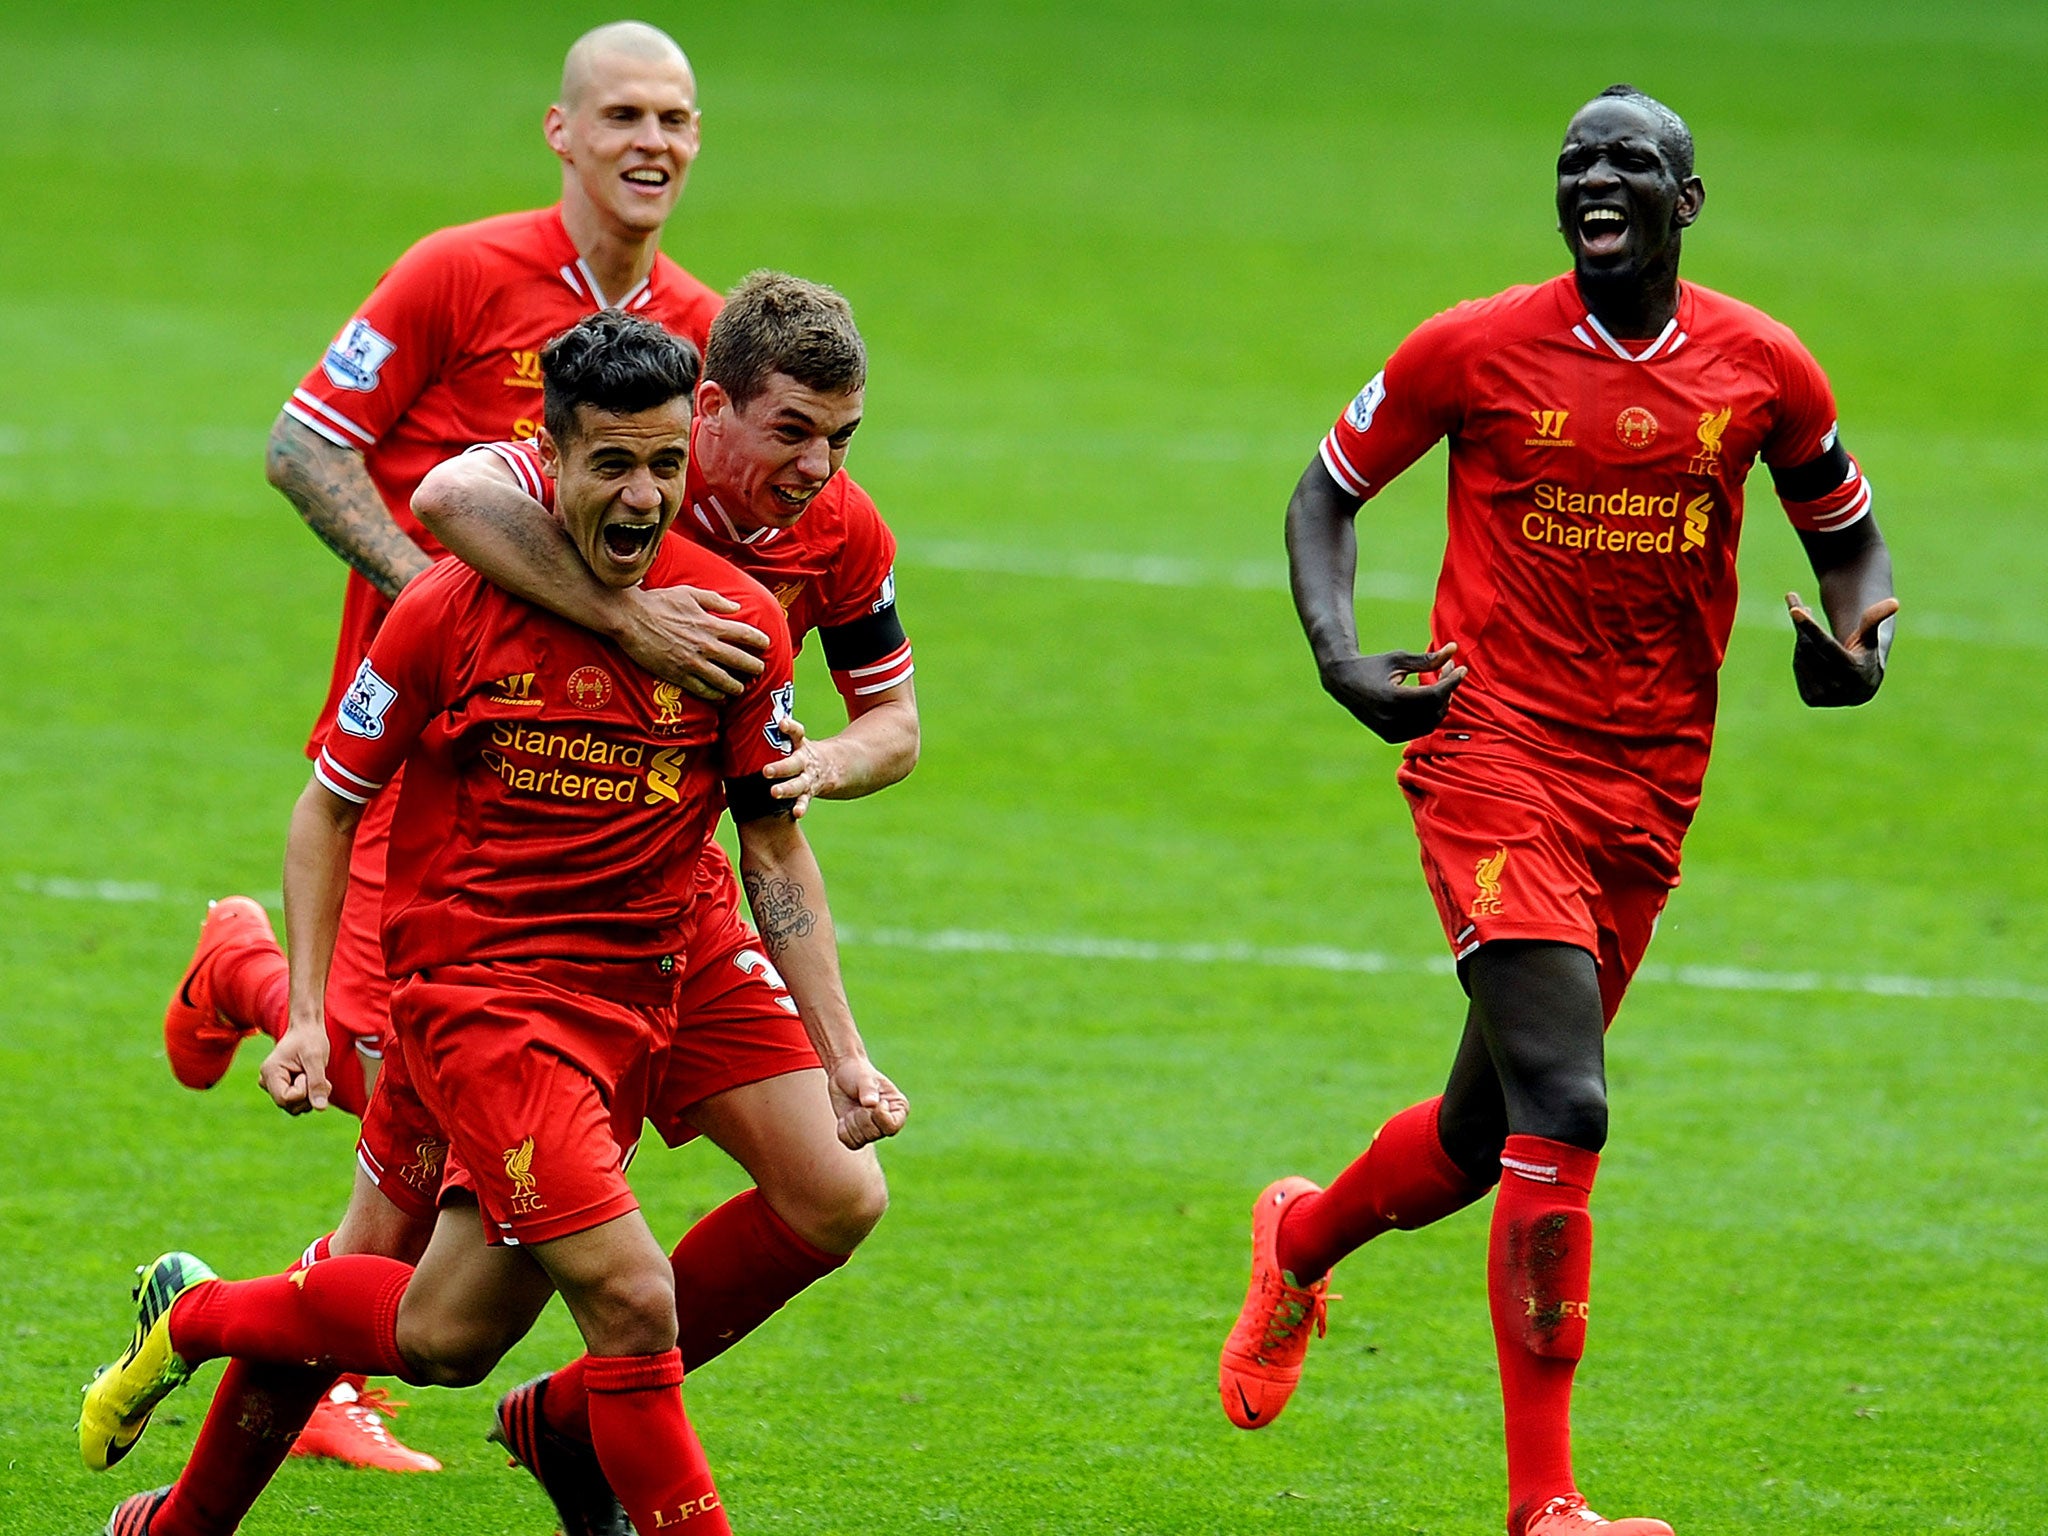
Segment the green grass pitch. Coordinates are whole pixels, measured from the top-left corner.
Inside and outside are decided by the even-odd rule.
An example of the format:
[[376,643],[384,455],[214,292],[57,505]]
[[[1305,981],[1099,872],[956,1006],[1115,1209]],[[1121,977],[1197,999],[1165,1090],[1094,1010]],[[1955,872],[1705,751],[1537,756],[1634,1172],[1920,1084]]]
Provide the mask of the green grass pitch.
[[[1716,759],[1679,892],[1611,1044],[1615,1129],[1596,1205],[1601,1256],[1576,1439],[1596,1508],[1666,1515],[1684,1535],[2043,1530],[2048,1038],[2048,517],[2048,224],[2039,207],[2048,16],[2034,3],[1387,4],[716,2],[657,10],[700,66],[707,144],[667,248],[714,285],[773,263],[843,286],[872,342],[870,412],[851,463],[898,528],[928,754],[907,786],[814,816],[860,1018],[915,1115],[887,1156],[895,1209],[854,1264],[689,1387],[737,1526],[756,1531],[1497,1533],[1504,1500],[1478,1211],[1378,1244],[1340,1269],[1332,1327],[1287,1418],[1255,1436],[1228,1429],[1213,1400],[1215,1351],[1242,1292],[1247,1202],[1277,1173],[1334,1174],[1389,1111],[1437,1089],[1460,1015],[1385,749],[1320,696],[1283,589],[1279,512],[1324,427],[1410,325],[1450,302],[1558,270],[1548,168],[1570,110],[1612,79],[1634,79],[1690,116],[1710,197],[1685,270],[1791,322],[1829,368],[1898,560],[1904,613],[1892,680],[1874,709],[1819,716],[1795,701],[1778,595],[1811,579],[1759,476]],[[251,1051],[209,1095],[170,1082],[156,1024],[208,894],[273,891],[304,730],[323,694],[341,576],[259,472],[273,412],[385,264],[428,228],[553,197],[538,121],[561,50],[603,7],[366,2],[328,7],[15,5],[0,22],[9,87],[0,180],[0,1533],[95,1532],[119,1495],[171,1479],[194,1435],[211,1369],[112,1476],[84,1473],[71,1434],[78,1385],[123,1337],[130,1266],[187,1245],[229,1275],[273,1271],[339,1214],[351,1172],[349,1122],[287,1123],[259,1099]],[[449,1468],[411,1481],[291,1464],[246,1531],[547,1532],[543,1501],[482,1442],[492,1393],[566,1356],[572,1331],[557,1307],[483,1392],[417,1391],[399,1429]],[[1368,509],[1362,630],[1382,646],[1419,644],[1442,529],[1440,457]],[[634,1177],[664,1234],[736,1188],[736,1170],[702,1149],[642,1157]],[[1306,947],[1388,957],[1384,971],[1316,969]],[[816,721],[837,707],[812,658],[803,685]]]

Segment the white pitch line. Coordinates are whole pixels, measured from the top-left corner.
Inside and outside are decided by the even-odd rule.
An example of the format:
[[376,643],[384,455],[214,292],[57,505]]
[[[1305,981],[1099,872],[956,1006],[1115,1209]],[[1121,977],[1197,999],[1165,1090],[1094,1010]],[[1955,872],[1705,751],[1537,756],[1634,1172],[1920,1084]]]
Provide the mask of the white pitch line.
[[[1178,555],[1027,549],[948,540],[906,540],[899,557],[908,566],[1074,581],[1096,581],[1171,588],[1214,588],[1281,593],[1290,591],[1286,565],[1280,559],[1221,561]],[[2048,649],[2048,627],[2013,621],[1998,623],[1915,609],[1901,613],[1901,623],[1908,635]],[[1434,580],[1400,572],[1359,570],[1354,591],[1363,599],[1426,604],[1434,594]],[[1755,599],[1739,602],[1736,621],[1745,628],[1774,629],[1790,638],[1792,631],[1785,607],[1777,600]]]
[[[1453,975],[1456,967],[1448,956],[1412,957],[1326,946],[1263,946],[1242,942],[1192,943],[1068,935],[1033,935],[962,929],[914,930],[841,925],[837,937],[848,945],[933,953],[989,953],[1061,959],[1192,965],[1234,965],[1372,975]],[[1963,999],[2048,1005],[2048,988],[2002,979],[1932,978],[1886,974],[1844,975],[1815,972],[1776,972],[1734,967],[1646,962],[1637,970],[1636,982],[1719,991],[1801,994],[1828,993],[1936,1000]],[[15,876],[15,889],[53,899],[121,903],[197,901],[181,893],[168,893],[155,883]],[[258,898],[274,909],[282,904],[277,892],[265,892]]]
[[[1456,970],[1449,956],[1420,958],[1315,946],[1268,947],[1241,943],[1179,943],[1058,935],[1037,936],[955,929],[925,932],[859,927],[838,929],[841,940],[855,946],[904,949],[927,953],[990,953],[1069,959],[1201,965],[1225,964],[1377,975],[1452,975]],[[1721,991],[1803,994],[1830,993],[1900,998],[1990,1000],[2048,1006],[2048,988],[1999,979],[1946,979],[1876,974],[1857,976],[1647,962],[1637,971],[1637,982]]]

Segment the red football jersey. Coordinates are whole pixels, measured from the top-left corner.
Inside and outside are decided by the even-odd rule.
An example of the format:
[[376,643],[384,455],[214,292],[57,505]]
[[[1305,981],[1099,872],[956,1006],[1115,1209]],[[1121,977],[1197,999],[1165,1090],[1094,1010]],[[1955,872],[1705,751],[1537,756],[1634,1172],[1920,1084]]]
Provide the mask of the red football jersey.
[[[404,590],[337,708],[315,764],[316,777],[332,792],[361,804],[405,767],[390,839],[384,918],[385,965],[394,978],[443,963],[509,958],[649,959],[682,951],[697,866],[724,806],[723,783],[752,778],[790,749],[775,721],[790,705],[792,652],[781,610],[764,588],[715,555],[681,538],[667,537],[644,585],[700,585],[736,599],[741,617],[772,637],[764,672],[738,697],[714,706],[658,680],[586,630],[514,598],[459,562],[443,561]],[[553,490],[530,446],[491,444],[545,503]]]
[[1716,680],[1737,606],[1736,559],[1746,474],[1759,455],[1771,469],[1793,525],[1818,532],[1848,527],[1870,509],[1870,487],[1837,441],[1835,404],[1825,374],[1789,329],[1753,308],[1693,284],[1682,284],[1676,318],[1652,342],[1616,342],[1587,310],[1572,275],[1456,306],[1418,327],[1344,413],[1321,445],[1322,463],[1342,488],[1369,498],[1441,438],[1449,438],[1448,540],[1432,616],[1432,643],[1455,641],[1470,672],[1439,731],[1408,745],[1409,756],[1438,751],[1473,735],[1610,763],[1645,780],[1672,815],[1690,818],[1705,770],[1716,704]]
[[894,573],[895,540],[871,498],[843,470],[833,476],[792,527],[741,531],[698,468],[693,430],[693,450],[682,513],[675,526],[702,545],[723,556],[767,586],[784,609],[796,649],[816,629],[836,685],[850,704],[906,681],[914,672],[913,654],[896,609]]
[[[445,553],[410,512],[411,494],[431,467],[476,443],[531,437],[542,421],[541,349],[551,337],[608,304],[655,321],[703,349],[720,296],[662,255],[647,278],[624,296],[603,295],[564,228],[558,207],[504,215],[438,231],[419,241],[389,270],[284,407],[295,420],[340,446],[362,451],[368,472],[399,527],[436,559]],[[331,718],[391,603],[354,571],[349,573],[329,699],[320,718]]]

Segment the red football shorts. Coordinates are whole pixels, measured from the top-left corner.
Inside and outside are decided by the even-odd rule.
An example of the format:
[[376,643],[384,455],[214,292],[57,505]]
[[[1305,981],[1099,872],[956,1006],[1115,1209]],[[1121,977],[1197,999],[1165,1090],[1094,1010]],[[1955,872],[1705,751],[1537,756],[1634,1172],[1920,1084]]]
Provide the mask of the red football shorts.
[[673,1029],[676,980],[652,963],[581,963],[549,960],[493,962],[441,967],[399,980],[391,993],[396,1052],[427,1116],[446,1132],[449,1144],[441,1188],[469,1188],[477,1197],[490,1243],[534,1244],[584,1231],[639,1208],[624,1173],[647,1109],[652,1074]]
[[381,932],[388,841],[402,778],[395,774],[388,786],[370,798],[359,822],[351,855],[349,875],[325,996],[325,1013],[332,1063],[353,1058],[358,1047],[373,1057],[383,1054],[390,1033],[390,984],[384,962]]
[[1513,755],[1475,751],[1415,756],[1404,762],[1397,779],[1408,796],[1421,848],[1421,861],[1453,953],[1461,961],[1484,943],[1508,939],[1561,941],[1589,951],[1598,963],[1604,1017],[1611,1022],[1648,945],[1669,891],[1678,884],[1681,831],[1649,813],[1644,795],[1617,776],[1570,773]]
[[394,1049],[385,1054],[364,1113],[357,1150],[358,1164],[390,1202],[416,1221],[432,1222],[447,1168],[448,1142],[435,1118],[429,1113],[407,1071],[404,1052]]
[[688,1114],[699,1102],[729,1089],[821,1065],[783,980],[767,957],[764,944],[739,916],[739,889],[722,850],[713,845],[699,871],[700,888],[686,939],[686,968],[678,995],[676,1029],[647,1119],[668,1146],[679,1146],[699,1134]]

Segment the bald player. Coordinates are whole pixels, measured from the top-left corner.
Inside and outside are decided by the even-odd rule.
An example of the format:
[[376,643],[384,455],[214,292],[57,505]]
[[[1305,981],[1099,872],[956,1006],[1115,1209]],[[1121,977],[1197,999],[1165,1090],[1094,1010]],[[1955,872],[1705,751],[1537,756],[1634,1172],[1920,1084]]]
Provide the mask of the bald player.
[[[386,273],[284,405],[271,434],[266,471],[313,531],[350,566],[328,699],[319,718],[330,720],[400,589],[446,553],[410,512],[412,494],[429,468],[478,442],[531,437],[541,421],[540,351],[551,336],[608,307],[654,320],[703,349],[719,296],[660,252],[660,238],[699,150],[701,115],[690,61],[666,32],[632,21],[588,31],[567,51],[559,98],[544,113],[544,140],[561,165],[561,199],[553,206],[440,230],[415,243]],[[277,1038],[286,1026],[286,962],[261,905],[242,896],[213,903],[165,1017],[166,1054],[180,1083],[206,1089],[222,1078],[241,1038],[258,1032]],[[378,928],[394,788],[372,798],[359,831],[326,1000],[335,1103],[360,1116],[389,1032],[388,992]],[[641,666],[705,699],[736,694],[759,670],[764,634],[730,617],[730,601],[688,586],[641,593],[615,608],[607,635]],[[395,1470],[433,1470],[437,1463],[399,1446],[357,1382],[343,1381],[298,1438],[297,1450]]]

